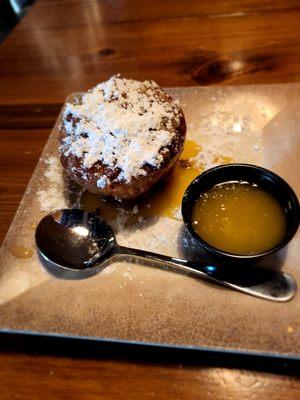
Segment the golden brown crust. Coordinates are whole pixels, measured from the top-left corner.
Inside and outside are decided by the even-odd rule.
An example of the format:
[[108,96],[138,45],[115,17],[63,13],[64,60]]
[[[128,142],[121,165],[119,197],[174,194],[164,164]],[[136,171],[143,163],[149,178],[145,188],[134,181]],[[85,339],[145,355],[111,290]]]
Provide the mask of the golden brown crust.
[[[185,119],[180,109],[180,122],[176,131],[170,144],[159,151],[163,158],[159,168],[155,168],[149,165],[145,165],[143,169],[146,173],[137,177],[133,177],[129,182],[118,181],[117,178],[121,171],[116,168],[109,168],[99,161],[90,167],[84,167],[82,157],[78,158],[76,155],[72,154],[65,155],[64,151],[61,154],[61,162],[66,172],[70,178],[89,191],[96,194],[118,197],[116,198],[131,199],[136,198],[148,190],[164,175],[173,167],[180,155],[183,149],[186,133],[186,126]],[[161,88],[157,88],[157,96],[163,101],[172,103],[172,97],[161,90]],[[110,179],[104,188],[97,187],[97,181],[104,176]],[[60,125],[59,140],[62,144],[66,134],[63,122]],[[71,115],[70,118],[75,125],[76,122]]]

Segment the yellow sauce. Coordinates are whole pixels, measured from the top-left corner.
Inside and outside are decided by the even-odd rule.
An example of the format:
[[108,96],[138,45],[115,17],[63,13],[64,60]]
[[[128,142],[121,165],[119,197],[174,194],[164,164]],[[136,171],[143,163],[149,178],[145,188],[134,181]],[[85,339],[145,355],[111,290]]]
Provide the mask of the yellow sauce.
[[228,156],[219,155],[215,157],[213,161],[216,164],[221,164],[219,165],[234,163],[234,159],[233,158]]
[[203,170],[201,167],[196,167],[191,160],[194,157],[201,151],[201,147],[193,141],[189,140],[185,144],[184,150],[175,166],[173,170],[163,181],[159,182],[157,186],[148,201],[147,201],[139,205],[140,213],[143,217],[156,216],[165,216],[174,218],[173,211],[180,207],[183,195],[187,187]]
[[22,259],[27,259],[32,257],[33,255],[33,250],[29,248],[27,248],[23,246],[16,246],[12,248],[11,247],[10,252],[16,257]]
[[225,252],[236,254],[254,254],[266,251],[272,248],[278,244],[284,235],[286,230],[286,220],[284,211],[277,200],[269,193],[258,187],[247,183],[240,183],[225,183],[215,186],[200,196],[199,200],[195,204],[192,217],[193,221],[193,227],[197,234],[204,240],[211,245]]

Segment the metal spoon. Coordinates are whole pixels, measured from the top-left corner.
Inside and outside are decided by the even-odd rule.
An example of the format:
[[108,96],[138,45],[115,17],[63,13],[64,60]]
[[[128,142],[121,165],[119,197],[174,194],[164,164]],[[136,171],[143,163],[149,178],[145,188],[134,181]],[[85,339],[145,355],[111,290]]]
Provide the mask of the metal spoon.
[[83,271],[98,272],[108,262],[117,257],[136,258],[158,266],[168,266],[171,270],[199,278],[203,278],[244,293],[268,300],[283,302],[292,299],[296,291],[296,281],[289,275],[282,272],[266,269],[241,267],[227,270],[222,267],[212,264],[189,261],[158,254],[142,250],[124,247],[117,244],[113,230],[105,221],[95,214],[86,212],[80,209],[66,209],[51,213],[42,219],[36,230],[36,242],[40,257],[50,269],[69,270],[78,272]]

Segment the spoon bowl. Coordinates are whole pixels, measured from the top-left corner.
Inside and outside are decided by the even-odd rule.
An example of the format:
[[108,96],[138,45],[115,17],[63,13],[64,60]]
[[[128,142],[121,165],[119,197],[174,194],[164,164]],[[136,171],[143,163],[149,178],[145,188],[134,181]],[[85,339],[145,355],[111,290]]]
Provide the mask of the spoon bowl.
[[91,213],[87,213],[79,209],[67,209],[53,212],[44,218],[39,224],[36,230],[36,243],[42,257],[66,269],[79,270],[91,269],[113,255],[117,246],[113,230],[104,220]]
[[[296,292],[296,282],[291,276],[283,272],[259,268],[243,271],[242,279],[232,272],[226,273],[226,269],[216,265],[185,260],[154,253],[143,250],[130,248],[118,245],[113,230],[104,220],[95,214],[79,209],[67,209],[55,211],[44,217],[37,226],[35,238],[40,258],[48,271],[52,271],[57,276],[66,278],[66,271],[72,272],[71,279],[80,278],[93,275],[101,270],[110,261],[117,257],[121,257],[127,260],[132,258],[142,260],[152,267],[164,267],[176,272],[208,280],[247,294],[268,300],[281,302],[291,300]],[[62,271],[61,275],[57,271]]]

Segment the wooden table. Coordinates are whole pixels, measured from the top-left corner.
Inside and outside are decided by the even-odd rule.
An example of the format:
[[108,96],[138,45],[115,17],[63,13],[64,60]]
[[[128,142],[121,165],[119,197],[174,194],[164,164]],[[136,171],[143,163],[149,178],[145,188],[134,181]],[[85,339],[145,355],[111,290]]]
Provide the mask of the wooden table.
[[[28,14],[0,47],[0,193],[1,197],[0,234],[3,239],[59,110],[67,93],[87,89],[117,72],[136,79],[153,79],[163,86],[189,86],[193,85],[292,82],[300,81],[300,8],[298,0],[253,0],[211,1],[113,0],[109,1],[83,0],[38,0]],[[2,342],[0,358],[0,399],[100,399],[146,399],[151,398],[168,399],[293,399],[300,398],[300,382],[296,376],[253,371],[253,370],[216,367],[212,364],[180,362],[149,361],[106,355],[73,357],[69,354],[47,354],[11,346],[7,349]]]

